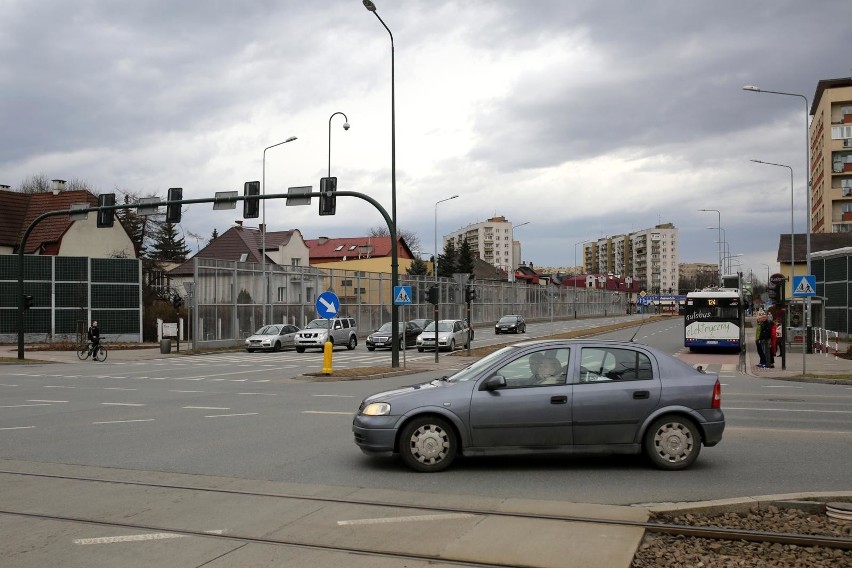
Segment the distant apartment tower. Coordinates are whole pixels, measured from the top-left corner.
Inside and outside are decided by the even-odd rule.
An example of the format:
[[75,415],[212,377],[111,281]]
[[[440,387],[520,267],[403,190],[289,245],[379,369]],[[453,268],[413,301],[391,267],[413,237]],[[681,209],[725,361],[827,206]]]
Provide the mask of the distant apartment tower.
[[442,240],[444,246],[452,240],[457,251],[463,241],[467,241],[472,251],[481,259],[491,264],[495,267],[511,272],[515,270],[520,263],[521,255],[521,248],[520,243],[513,240],[513,225],[503,216],[496,216],[479,223],[475,223],[444,236]]
[[641,282],[648,293],[675,293],[678,289],[678,231],[672,223],[658,225],[651,229],[646,229],[628,234],[602,238],[584,245],[584,267],[587,272],[602,274],[613,274],[619,276],[630,276],[635,280]]
[[811,225],[813,233],[833,233],[852,232],[852,78],[819,80],[810,113],[813,117],[810,125],[809,138],[811,153]]

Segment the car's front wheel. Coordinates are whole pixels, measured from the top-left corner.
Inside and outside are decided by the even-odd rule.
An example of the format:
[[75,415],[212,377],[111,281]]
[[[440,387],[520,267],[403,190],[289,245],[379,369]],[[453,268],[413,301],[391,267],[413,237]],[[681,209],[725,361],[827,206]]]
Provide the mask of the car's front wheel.
[[296,349],[297,352],[300,353],[304,353],[306,348],[297,346]]
[[448,347],[448,351],[451,352],[455,351],[455,343],[454,339],[452,340],[451,340]]
[[254,351],[254,349],[245,348],[247,349],[245,350],[249,353],[253,353]]
[[357,340],[356,336],[352,335],[349,339],[347,346],[348,351],[349,350],[353,350],[356,348],[357,344]]
[[664,416],[654,421],[645,434],[644,441],[644,449],[647,457],[655,467],[665,470],[680,470],[685,469],[692,465],[698,457],[701,449],[701,435],[696,425],[687,418],[679,416]]
[[281,345],[280,341],[276,341],[274,345],[273,350],[275,352],[279,352],[281,349]]
[[441,418],[425,416],[411,420],[402,430],[399,445],[399,451],[404,463],[411,469],[421,472],[437,472],[446,469],[453,461],[457,452],[457,442],[453,429]]
[[418,346],[417,349],[417,351],[421,353],[424,352],[424,348],[422,346]]

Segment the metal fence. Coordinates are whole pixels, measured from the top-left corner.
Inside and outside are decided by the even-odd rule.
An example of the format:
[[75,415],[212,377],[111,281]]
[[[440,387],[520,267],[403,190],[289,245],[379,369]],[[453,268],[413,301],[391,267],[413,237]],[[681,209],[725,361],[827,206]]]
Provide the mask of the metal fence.
[[[265,274],[269,284],[267,303],[263,301],[263,266],[259,264],[196,258],[194,262],[193,293],[189,303],[193,346],[199,348],[239,344],[264,323],[289,323],[302,327],[317,316],[315,304],[318,295],[325,291],[333,291],[341,300],[340,316],[354,317],[362,337],[391,319],[392,287],[390,274],[340,269],[319,269],[311,267],[266,265]],[[502,315],[518,313],[530,320],[569,319],[627,313],[627,294],[605,290],[569,288],[551,285],[543,286],[517,282],[473,281],[477,299],[471,305],[471,322],[474,326],[495,323]],[[437,282],[433,277],[403,275],[399,284],[412,287],[412,304],[400,307],[400,320],[434,317],[434,306],[426,301],[426,290]],[[464,291],[467,274],[459,278],[439,278],[440,298],[439,314],[441,319],[467,319]],[[268,316],[266,322],[262,316],[265,303]]]

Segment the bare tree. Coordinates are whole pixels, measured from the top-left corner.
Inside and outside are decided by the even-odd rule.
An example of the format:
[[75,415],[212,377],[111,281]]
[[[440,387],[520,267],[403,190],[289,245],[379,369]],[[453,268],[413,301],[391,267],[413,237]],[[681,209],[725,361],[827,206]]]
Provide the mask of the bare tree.
[[[32,175],[24,179],[21,183],[18,190],[19,192],[28,194],[53,191],[52,182],[45,173],[41,173]],[[63,191],[79,191],[81,190],[88,191],[96,195],[98,194],[89,183],[78,178],[74,178],[66,182]]]
[[[421,245],[419,236],[415,232],[404,229],[397,228],[397,238],[403,238],[411,251],[421,250]],[[376,226],[371,228],[367,231],[370,237],[389,237],[389,229],[384,226]]]

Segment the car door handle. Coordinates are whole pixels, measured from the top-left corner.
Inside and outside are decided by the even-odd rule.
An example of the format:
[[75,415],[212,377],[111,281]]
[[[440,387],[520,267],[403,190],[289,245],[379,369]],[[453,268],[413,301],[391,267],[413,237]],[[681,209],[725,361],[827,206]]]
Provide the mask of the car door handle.
[[633,394],[633,398],[636,399],[649,399],[650,395],[650,391],[646,391],[642,390],[644,391],[634,391]]
[[567,404],[568,399],[567,395],[562,395],[560,396],[552,396],[551,399],[551,404]]

